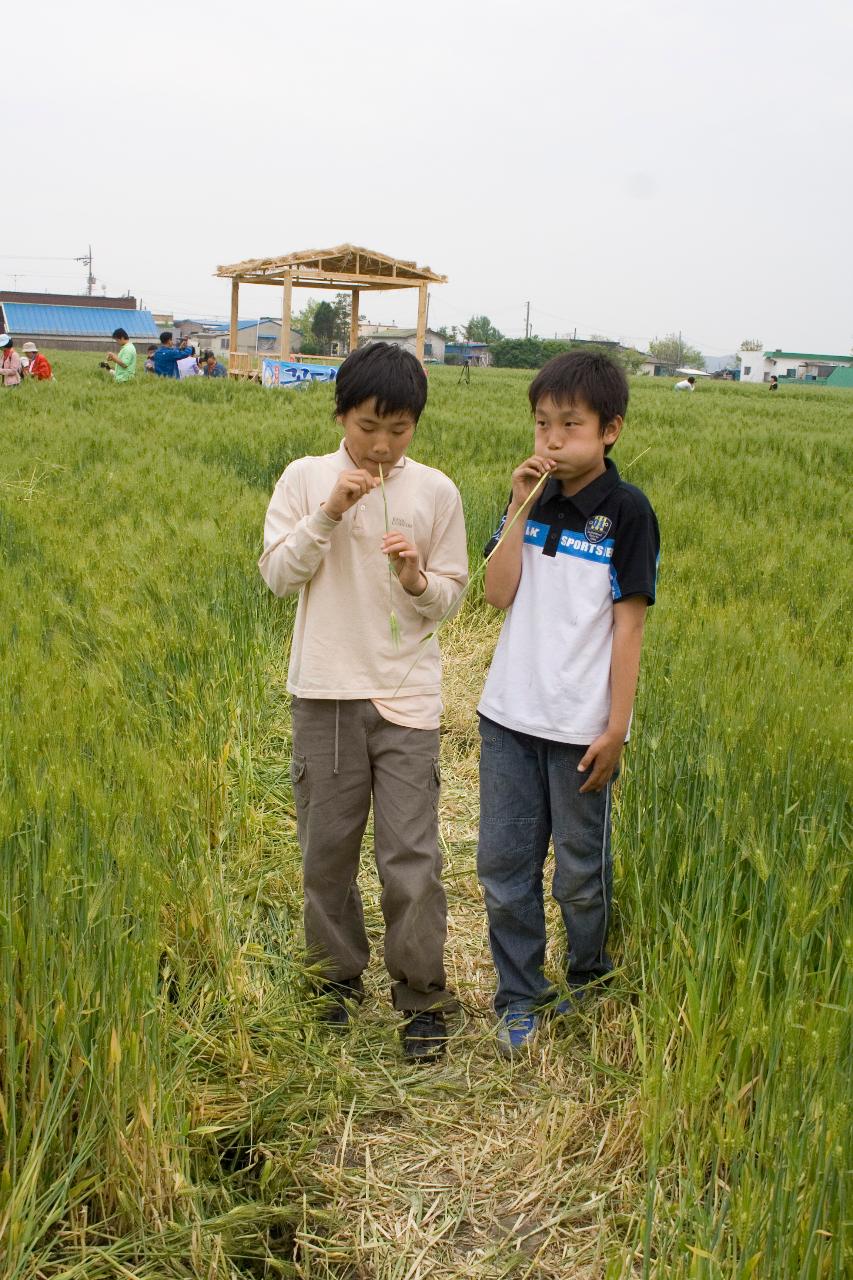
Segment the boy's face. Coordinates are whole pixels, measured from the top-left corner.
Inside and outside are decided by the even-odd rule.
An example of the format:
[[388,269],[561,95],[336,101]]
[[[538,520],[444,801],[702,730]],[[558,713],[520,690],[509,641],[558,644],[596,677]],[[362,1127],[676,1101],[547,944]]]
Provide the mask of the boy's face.
[[343,429],[346,448],[356,465],[374,476],[378,476],[380,463],[385,474],[398,463],[405,453],[412,439],[417,424],[409,412],[394,413],[381,416],[377,413],[375,398],[371,398],[349,410],[337,419]]
[[604,447],[616,442],[621,431],[623,422],[622,417],[616,417],[601,432],[599,415],[581,400],[557,404],[549,395],[537,401],[535,413],[535,451],[538,456],[554,461],[556,465],[552,474],[565,483],[581,482],[588,483],[604,470]]

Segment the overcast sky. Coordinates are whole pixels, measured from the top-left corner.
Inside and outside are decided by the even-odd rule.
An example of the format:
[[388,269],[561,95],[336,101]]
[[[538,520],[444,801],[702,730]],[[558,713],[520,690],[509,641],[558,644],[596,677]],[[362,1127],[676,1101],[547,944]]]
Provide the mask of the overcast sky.
[[[127,5],[48,0],[17,13],[13,51],[4,22],[0,103],[4,125],[0,215],[0,287],[77,291],[86,269],[70,260],[92,244],[99,290],[135,293],[147,306],[194,317],[226,314],[229,283],[211,278],[217,264],[350,241],[428,265],[450,278],[431,292],[430,322],[451,325],[483,311],[509,336],[522,334],[527,299],[535,333],[599,332],[644,347],[653,336],[677,329],[708,355],[731,353],[745,336],[788,350],[848,352],[853,344],[851,229],[853,225],[853,8],[848,0],[663,0],[394,2],[387,0]],[[417,293],[366,295],[362,308],[373,321],[414,324]],[[241,289],[241,315],[281,312],[278,290]]]

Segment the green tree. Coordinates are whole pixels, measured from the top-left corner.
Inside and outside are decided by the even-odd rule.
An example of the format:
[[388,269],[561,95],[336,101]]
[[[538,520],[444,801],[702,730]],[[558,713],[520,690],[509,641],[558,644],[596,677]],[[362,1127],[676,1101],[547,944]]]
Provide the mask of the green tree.
[[302,333],[302,351],[309,354],[319,354],[319,350],[315,350],[316,342],[313,326],[313,319],[319,304],[316,300],[310,299],[300,312],[294,312],[292,319],[292,325]]
[[321,301],[317,306],[312,319],[313,336],[319,345],[323,354],[329,354],[332,342],[335,336],[336,323],[337,319],[335,310],[332,305],[325,301]]
[[754,351],[759,351],[763,350],[763,341],[756,339],[746,339],[741,342],[739,350]]
[[634,372],[644,360],[643,354],[631,348],[597,345],[586,341],[581,344],[564,339],[542,339],[535,337],[524,339],[502,339],[491,346],[494,364],[499,367],[538,368],[554,357],[572,350],[604,355],[620,364],[628,372]]
[[335,318],[333,338],[339,342],[341,350],[348,352],[350,347],[351,297],[350,293],[340,292],[335,295],[333,309]]
[[622,348],[619,353],[618,357],[628,372],[632,373],[636,373],[644,362],[645,358],[643,353],[634,348]]
[[499,339],[491,347],[494,364],[499,367],[522,368],[538,368],[543,364],[545,359],[542,341],[536,337],[525,339]]
[[494,326],[486,315],[472,316],[464,327],[463,332],[465,340],[471,342],[494,343],[503,339],[502,333]]
[[704,358],[698,350],[688,345],[683,339],[680,333],[670,333],[661,339],[657,338],[649,342],[649,352],[659,364],[668,366],[674,369],[685,366],[704,370],[705,363]]

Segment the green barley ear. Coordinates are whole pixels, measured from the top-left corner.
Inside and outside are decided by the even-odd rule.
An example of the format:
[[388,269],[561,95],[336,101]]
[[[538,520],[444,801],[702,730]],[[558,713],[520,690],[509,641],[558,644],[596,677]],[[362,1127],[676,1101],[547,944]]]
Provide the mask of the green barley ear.
[[[400,631],[397,616],[393,606],[393,589],[394,571],[390,557],[387,556],[389,580],[389,620],[391,636],[395,650],[399,650],[400,644]],[[383,501],[385,533],[390,533],[390,528],[387,499],[382,465],[379,463],[379,475]]]

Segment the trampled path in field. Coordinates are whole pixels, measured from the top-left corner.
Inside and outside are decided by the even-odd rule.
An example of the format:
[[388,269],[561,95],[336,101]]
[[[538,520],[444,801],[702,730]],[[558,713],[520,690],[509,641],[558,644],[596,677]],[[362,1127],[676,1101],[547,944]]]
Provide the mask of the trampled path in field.
[[[474,708],[494,636],[451,628],[445,641],[446,709],[442,748],[443,787],[441,821],[449,911],[448,974],[464,1008],[453,1021],[448,1057],[440,1066],[412,1067],[399,1055],[399,1016],[392,1011],[382,959],[378,880],[366,835],[360,882],[374,955],[366,977],[367,997],[348,1034],[311,1033],[324,1040],[329,1075],[336,1083],[309,1172],[318,1184],[296,1239],[296,1262],[305,1277],[357,1277],[372,1280],[414,1280],[418,1277],[600,1277],[614,1257],[629,1221],[642,1211],[643,1199],[631,1008],[626,991],[600,1001],[589,1014],[544,1028],[530,1057],[509,1065],[496,1052],[490,1003],[493,978],[482,902],[475,871],[477,804],[477,735]],[[279,766],[290,739],[285,698],[255,751],[259,768]],[[299,867],[292,807],[285,802],[279,841],[294,904],[298,898]]]

